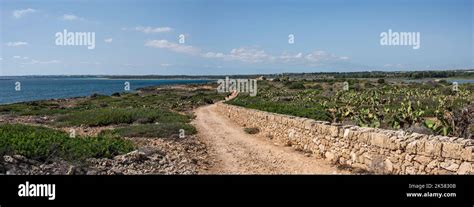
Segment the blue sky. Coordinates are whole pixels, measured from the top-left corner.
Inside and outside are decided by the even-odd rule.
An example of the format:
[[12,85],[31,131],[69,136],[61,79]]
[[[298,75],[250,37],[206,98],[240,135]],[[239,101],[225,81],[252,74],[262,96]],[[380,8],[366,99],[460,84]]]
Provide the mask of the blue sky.
[[[386,70],[439,70],[465,68],[474,68],[473,55],[473,4],[471,0],[404,0],[316,1],[260,1],[256,0],[146,1],[63,1],[59,0],[47,1],[0,0],[1,12],[0,60],[1,66],[0,75],[117,74],[159,74],[163,75],[180,74],[194,75],[203,74],[239,74],[262,73],[347,71]],[[95,32],[95,48],[90,50],[85,46],[63,46],[55,44],[55,34],[65,29],[71,32]],[[420,49],[414,49],[410,46],[381,46],[380,34],[390,29],[395,32],[420,32]],[[185,35],[184,45],[178,42],[179,34]],[[288,43],[289,33],[294,35],[294,44]]]

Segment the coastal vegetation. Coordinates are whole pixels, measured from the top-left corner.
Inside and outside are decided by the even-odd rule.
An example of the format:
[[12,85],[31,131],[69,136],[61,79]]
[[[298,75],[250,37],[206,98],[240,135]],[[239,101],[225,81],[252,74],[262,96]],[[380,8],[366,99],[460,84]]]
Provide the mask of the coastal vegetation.
[[[190,123],[193,117],[191,110],[196,107],[223,99],[226,94],[220,94],[214,89],[206,85],[186,85],[188,86],[150,87],[140,89],[136,92],[124,93],[115,93],[110,96],[94,94],[89,97],[82,97],[66,99],[36,101],[4,105],[0,105],[0,117],[9,117],[10,121],[0,121],[0,155],[9,154],[18,154],[32,159],[43,160],[56,157],[68,160],[82,160],[88,158],[109,158],[121,154],[129,152],[134,149],[135,145],[125,138],[141,137],[154,138],[164,138],[179,137],[180,133],[187,135],[194,135],[197,131]],[[98,128],[97,133],[91,136],[79,134],[71,138],[70,129],[88,128]]]
[[[369,127],[411,131],[420,133],[473,138],[474,130],[474,84],[468,83],[459,85],[458,90],[453,90],[453,85],[445,81],[414,82],[388,81],[384,79],[333,79],[311,80],[291,80],[286,77],[270,81],[258,81],[258,95],[254,97],[245,95],[240,95],[228,103],[232,104],[272,112],[310,118],[318,120]],[[349,84],[349,90],[343,90],[344,81]]]
[[103,136],[97,136],[93,137],[83,136],[72,138],[65,132],[44,127],[18,124],[0,124],[0,155],[9,154],[22,155],[28,158],[43,161],[58,157],[62,158],[66,160],[79,161],[88,158],[101,158],[103,157],[110,158],[117,155],[129,152],[134,148],[130,141],[122,139]]

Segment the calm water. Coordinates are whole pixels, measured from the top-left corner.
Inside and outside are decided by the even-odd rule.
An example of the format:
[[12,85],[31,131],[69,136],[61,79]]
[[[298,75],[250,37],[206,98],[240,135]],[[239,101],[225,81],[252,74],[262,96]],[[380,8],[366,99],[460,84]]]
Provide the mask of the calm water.
[[[43,78],[21,77],[0,77],[0,104],[12,103],[28,101],[39,100],[87,96],[95,93],[99,94],[110,95],[116,92],[124,92],[124,82],[127,81],[130,83],[130,90],[132,91],[138,88],[149,86],[160,85],[185,84],[196,83],[202,83],[209,82],[209,80],[117,80],[108,79],[86,78]],[[15,91],[15,84],[17,81],[21,83],[21,91]]]
[[468,83],[474,83],[474,79],[463,79],[459,80],[446,80],[449,82],[458,82],[459,84]]

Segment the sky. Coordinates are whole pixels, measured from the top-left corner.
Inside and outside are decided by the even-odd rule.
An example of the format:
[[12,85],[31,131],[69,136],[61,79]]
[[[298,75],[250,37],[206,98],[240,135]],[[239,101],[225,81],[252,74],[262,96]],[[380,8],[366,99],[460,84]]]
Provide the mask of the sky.
[[[263,0],[175,0],[157,1],[133,0],[112,1],[46,0],[40,1],[0,0],[1,35],[0,40],[0,76],[25,75],[190,75],[219,75],[297,72],[396,71],[415,70],[445,70],[474,68],[473,23],[473,0],[356,0],[352,1],[330,0],[293,1]],[[381,45],[382,34],[390,31],[397,33],[408,32],[419,35],[419,50],[412,45]],[[80,33],[94,34],[95,42],[93,50],[82,44],[59,45],[57,33],[63,33],[65,29],[73,36]]]

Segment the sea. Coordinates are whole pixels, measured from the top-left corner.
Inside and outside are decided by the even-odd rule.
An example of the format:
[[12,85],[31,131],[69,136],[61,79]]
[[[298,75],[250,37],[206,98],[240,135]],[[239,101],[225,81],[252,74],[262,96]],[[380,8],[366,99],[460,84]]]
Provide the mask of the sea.
[[88,96],[94,94],[110,95],[116,92],[124,92],[128,81],[129,85],[130,91],[134,91],[139,88],[150,86],[170,85],[179,84],[189,84],[210,82],[213,80],[179,79],[134,79],[130,80],[120,79],[90,78],[46,77],[14,77],[0,76],[0,104],[5,104],[32,101],[77,97]]

